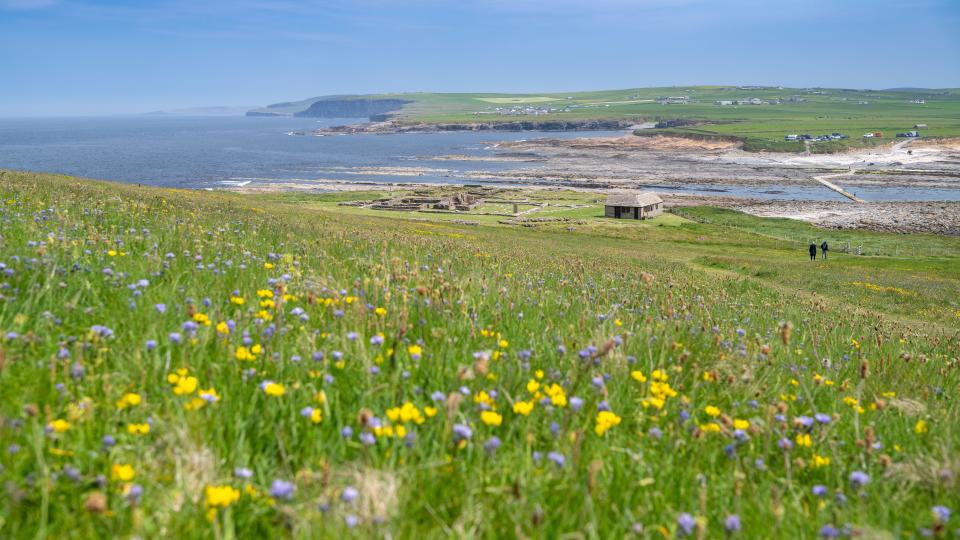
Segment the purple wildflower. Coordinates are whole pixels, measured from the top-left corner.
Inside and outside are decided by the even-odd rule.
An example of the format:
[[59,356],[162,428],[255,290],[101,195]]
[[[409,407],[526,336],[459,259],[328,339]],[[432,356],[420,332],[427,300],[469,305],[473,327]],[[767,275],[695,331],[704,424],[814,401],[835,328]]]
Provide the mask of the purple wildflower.
[[278,479],[274,479],[269,490],[270,496],[276,499],[281,499],[290,500],[293,498],[295,487],[293,483]]
[[359,494],[358,490],[356,488],[348,486],[343,491],[341,494],[341,500],[346,503],[352,503],[358,498]]
[[729,533],[736,533],[740,531],[742,527],[741,520],[737,514],[731,514],[725,518],[724,522],[724,526],[725,530]]
[[870,479],[869,475],[862,471],[855,471],[850,474],[849,479],[851,486],[856,489],[863,487],[869,483]]
[[472,431],[467,425],[461,424],[455,424],[453,427],[454,439],[458,441],[463,440],[469,440],[472,436]]
[[696,521],[694,517],[688,513],[681,513],[677,519],[677,523],[678,527],[677,531],[677,535],[681,537],[692,535],[696,527]]
[[935,518],[938,523],[946,523],[950,518],[951,514],[951,510],[945,506],[937,505],[932,508],[932,512]]

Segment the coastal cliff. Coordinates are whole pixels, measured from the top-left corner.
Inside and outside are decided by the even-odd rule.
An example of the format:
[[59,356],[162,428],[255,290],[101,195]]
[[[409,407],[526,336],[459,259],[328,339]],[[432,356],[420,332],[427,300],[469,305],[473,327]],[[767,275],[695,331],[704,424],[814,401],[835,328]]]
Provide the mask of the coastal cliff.
[[300,102],[287,102],[274,104],[263,108],[250,110],[245,114],[252,117],[289,116],[312,118],[366,118],[371,122],[387,120],[404,106],[413,102],[409,100],[392,98],[334,97],[326,97]]

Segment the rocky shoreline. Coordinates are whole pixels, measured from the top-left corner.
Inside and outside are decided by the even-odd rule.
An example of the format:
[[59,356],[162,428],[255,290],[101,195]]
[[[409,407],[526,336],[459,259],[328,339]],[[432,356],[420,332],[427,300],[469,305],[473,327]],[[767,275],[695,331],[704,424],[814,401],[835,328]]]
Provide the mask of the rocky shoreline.
[[315,136],[366,134],[422,133],[441,132],[472,131],[511,132],[534,131],[612,131],[632,129],[637,126],[636,122],[623,120],[596,120],[574,121],[553,120],[537,121],[493,121],[458,123],[411,123],[394,120],[364,123],[319,128],[310,133]]
[[[459,155],[415,157],[422,165],[406,167],[366,167],[327,171],[339,175],[355,175],[360,182],[329,178],[245,187],[241,191],[252,192],[295,190],[301,191],[384,190],[408,189],[412,187],[479,183],[504,187],[522,187],[544,189],[569,189],[601,193],[614,190],[639,189],[657,191],[669,205],[705,204],[744,211],[753,215],[799,219],[827,228],[859,228],[886,232],[960,235],[960,202],[910,201],[860,203],[844,200],[819,200],[828,189],[819,182],[817,177],[831,177],[831,181],[855,194],[873,189],[899,189],[906,195],[939,189],[944,193],[960,190],[960,141],[913,141],[840,154],[808,155],[744,152],[732,141],[697,141],[677,137],[628,135],[621,137],[593,137],[570,139],[537,139],[496,143],[493,155],[475,157]],[[518,166],[492,170],[469,170],[430,166],[427,162],[486,161],[516,162]],[[329,129],[388,134],[401,127],[392,122]],[[417,177],[443,177],[441,182],[417,182]],[[403,129],[415,130],[427,127],[407,124]],[[457,129],[483,129],[470,125],[458,125]]]

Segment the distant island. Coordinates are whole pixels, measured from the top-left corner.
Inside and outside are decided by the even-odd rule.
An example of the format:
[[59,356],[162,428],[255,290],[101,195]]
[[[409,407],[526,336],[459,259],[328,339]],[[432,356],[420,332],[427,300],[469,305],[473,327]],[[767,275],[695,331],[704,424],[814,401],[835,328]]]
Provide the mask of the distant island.
[[492,130],[517,131],[535,130],[542,131],[629,129],[634,126],[652,128],[636,131],[639,135],[663,134],[700,139],[737,141],[748,151],[825,152],[880,145],[897,138],[922,137],[946,138],[960,136],[960,89],[901,88],[878,90],[827,88],[790,88],[779,86],[682,86],[560,93],[520,94],[482,93],[400,93],[322,96],[298,101],[277,103],[245,112],[249,116],[283,116],[364,119],[365,123],[324,129],[321,134],[373,132]]

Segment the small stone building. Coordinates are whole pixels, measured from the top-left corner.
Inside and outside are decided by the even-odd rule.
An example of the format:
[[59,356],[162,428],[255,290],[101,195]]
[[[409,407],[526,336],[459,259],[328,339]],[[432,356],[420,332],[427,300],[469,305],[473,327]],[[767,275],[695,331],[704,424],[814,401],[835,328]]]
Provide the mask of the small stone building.
[[663,210],[663,200],[653,192],[629,192],[627,193],[614,193],[609,195],[605,205],[605,217],[621,219],[648,219],[661,214]]

